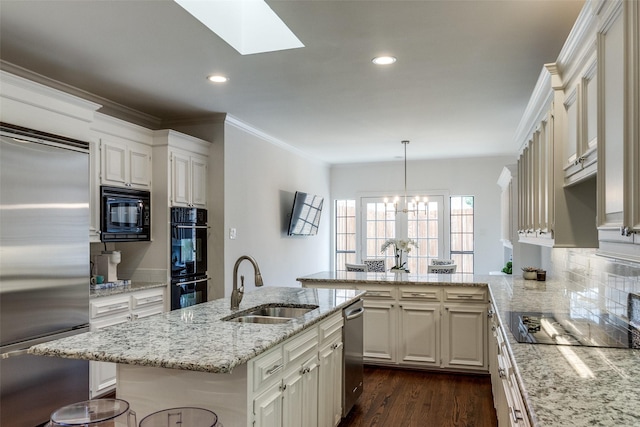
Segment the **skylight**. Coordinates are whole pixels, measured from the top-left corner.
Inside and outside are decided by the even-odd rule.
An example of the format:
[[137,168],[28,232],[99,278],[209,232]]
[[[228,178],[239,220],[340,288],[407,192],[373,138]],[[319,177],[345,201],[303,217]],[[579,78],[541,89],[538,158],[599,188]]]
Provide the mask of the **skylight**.
[[214,32],[226,42],[243,55],[283,50],[304,47],[300,41],[283,22],[263,0],[173,0],[179,5]]

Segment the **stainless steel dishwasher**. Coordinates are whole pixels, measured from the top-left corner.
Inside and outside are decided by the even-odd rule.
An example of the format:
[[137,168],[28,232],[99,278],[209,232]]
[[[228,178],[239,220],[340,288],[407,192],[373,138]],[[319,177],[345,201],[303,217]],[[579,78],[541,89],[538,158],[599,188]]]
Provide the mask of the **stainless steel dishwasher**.
[[343,309],[344,324],[343,335],[343,341],[344,345],[343,350],[343,417],[348,414],[361,394],[363,386],[363,319],[364,311],[363,300],[361,299]]

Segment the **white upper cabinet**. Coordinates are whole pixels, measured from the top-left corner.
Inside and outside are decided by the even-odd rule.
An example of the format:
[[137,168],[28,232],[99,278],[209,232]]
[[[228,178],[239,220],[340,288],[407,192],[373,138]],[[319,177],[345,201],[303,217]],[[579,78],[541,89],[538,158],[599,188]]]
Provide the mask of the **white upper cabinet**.
[[166,188],[168,196],[167,202],[168,206],[176,206],[206,208],[207,204],[207,188],[209,153],[210,143],[194,137],[171,130],[159,130],[154,132],[154,176],[158,184]]
[[201,207],[206,207],[207,169],[207,158],[199,155],[176,150],[171,150],[171,155],[170,159],[172,166],[171,202],[172,206]]
[[597,48],[598,52],[598,188],[598,226],[600,245],[600,254],[636,260],[640,260],[640,28],[640,4],[635,1],[616,1],[600,2],[596,11],[598,18]]
[[100,242],[100,186],[102,185],[152,190],[152,143],[153,132],[147,129],[100,113],[96,113],[91,128],[91,143],[90,208],[90,242]]
[[151,156],[152,150],[150,146],[145,144],[125,140],[112,136],[106,136],[100,139],[101,161],[101,184],[143,189],[147,190],[151,188]]
[[518,179],[517,229],[519,242],[554,247],[598,247],[598,234],[596,226],[596,176],[598,160],[598,125],[597,108],[599,96],[598,88],[599,82],[595,42],[596,24],[592,3],[588,2],[583,9],[556,62],[544,65],[516,134],[516,142],[521,147],[517,173]]

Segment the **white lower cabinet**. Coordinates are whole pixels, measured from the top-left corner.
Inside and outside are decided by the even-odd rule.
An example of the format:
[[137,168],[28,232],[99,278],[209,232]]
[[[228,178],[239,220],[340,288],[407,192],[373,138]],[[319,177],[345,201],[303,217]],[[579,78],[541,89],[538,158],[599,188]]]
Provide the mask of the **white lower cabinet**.
[[[164,312],[165,288],[156,288],[105,297],[90,299],[90,329],[93,331],[115,325],[139,319]],[[116,384],[116,363],[98,362],[90,361],[90,398],[95,398],[115,390]]]
[[506,345],[502,329],[494,316],[489,323],[490,327],[488,341],[489,339],[489,368],[491,379],[493,398],[499,427],[530,427],[530,423],[525,406]]
[[465,371],[487,371],[487,312],[488,292],[486,287],[470,287],[418,285],[401,286],[397,287],[388,286],[358,285],[358,289],[367,290],[364,300],[365,311],[364,326],[364,359],[366,363],[373,364],[395,365]]
[[487,316],[487,309],[485,304],[467,304],[453,303],[444,305],[442,365],[445,368],[476,369],[487,370],[486,342]]
[[439,355],[440,353],[440,304],[436,303],[426,303],[404,302],[400,304],[400,335],[401,341],[399,362],[409,364],[418,363],[422,365],[436,366],[440,365]]
[[317,427],[333,427],[340,423],[342,415],[342,399],[343,363],[342,365],[343,353],[342,323],[334,322],[334,325],[341,325],[335,332],[328,331],[325,338],[321,340],[319,351],[319,363],[320,369],[318,382],[319,386],[318,403],[318,416]]
[[334,427],[340,422],[342,405],[342,330],[343,324],[342,313],[336,313],[313,328],[284,342],[284,343],[249,361],[248,368],[250,407],[251,412],[248,424],[254,427]]

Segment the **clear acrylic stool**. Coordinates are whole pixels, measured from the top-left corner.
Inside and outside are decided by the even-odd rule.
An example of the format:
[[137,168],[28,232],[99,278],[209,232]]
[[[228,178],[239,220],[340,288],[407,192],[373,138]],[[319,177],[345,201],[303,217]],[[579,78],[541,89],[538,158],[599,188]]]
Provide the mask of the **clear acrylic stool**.
[[203,408],[189,407],[178,407],[159,411],[148,415],[141,420],[139,427],[224,427],[218,421],[217,415],[213,412]]
[[75,426],[90,427],[137,427],[136,413],[129,409],[129,403],[121,399],[96,399],[76,403],[59,408],[51,414],[47,427],[71,427]]

